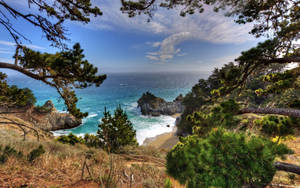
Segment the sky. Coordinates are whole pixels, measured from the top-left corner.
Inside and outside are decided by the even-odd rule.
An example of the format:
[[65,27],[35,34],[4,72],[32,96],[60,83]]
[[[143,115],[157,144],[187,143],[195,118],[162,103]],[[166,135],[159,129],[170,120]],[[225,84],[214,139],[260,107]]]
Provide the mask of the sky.
[[[67,35],[70,40],[66,42],[70,48],[74,43],[79,42],[84,50],[87,59],[91,63],[98,67],[101,73],[124,72],[186,72],[190,71],[207,73],[212,71],[213,69],[231,61],[238,57],[241,52],[255,46],[259,41],[247,32],[251,30],[251,25],[239,25],[235,23],[232,18],[225,17],[222,13],[215,13],[208,6],[202,14],[189,15],[185,17],[179,16],[179,9],[168,10],[162,9],[158,9],[155,13],[152,20],[148,24],[146,16],[137,16],[133,18],[128,18],[127,14],[123,14],[120,10],[121,5],[119,0],[94,0],[94,5],[96,5],[103,11],[103,16],[93,17],[89,24],[85,24],[74,22],[68,22],[63,25],[68,29]],[[42,35],[41,31],[20,19],[16,20],[12,18],[12,22],[21,33],[32,41],[24,41],[25,45],[39,51],[53,53],[60,49],[51,47],[49,42]],[[0,24],[0,62],[13,62],[12,57],[14,53],[14,43],[8,32]],[[27,4],[27,0],[10,0],[6,2],[20,11],[25,13],[29,11],[34,11],[32,6],[30,10]],[[14,73],[8,70],[9,75]]]

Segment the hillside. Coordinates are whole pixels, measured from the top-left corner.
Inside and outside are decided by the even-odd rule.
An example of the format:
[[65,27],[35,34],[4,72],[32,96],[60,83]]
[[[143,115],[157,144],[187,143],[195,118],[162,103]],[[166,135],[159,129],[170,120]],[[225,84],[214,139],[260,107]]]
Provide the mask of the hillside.
[[[41,144],[44,148],[46,152],[32,162],[27,161],[26,157],[22,157],[10,156],[4,164],[0,164],[0,183],[1,187],[97,187],[101,187],[110,182],[110,187],[163,187],[165,182],[168,177],[165,172],[165,152],[149,146],[142,146],[135,148],[124,148],[121,154],[110,154],[100,149],[89,148],[84,145],[78,144],[74,146],[57,142],[49,133],[39,130],[40,138],[38,142],[35,132],[31,131],[26,135],[26,140],[23,140],[23,132],[13,125],[6,125],[0,127],[0,141],[1,151],[6,146],[10,146],[16,150],[22,152],[24,156]],[[12,115],[8,116],[17,122],[24,123],[29,126],[33,126],[32,125]],[[90,174],[85,167],[82,179],[82,173],[83,165],[86,160]],[[179,187],[174,180],[173,185]],[[4,121],[2,118],[0,121]]]
[[[23,153],[23,157],[11,155],[5,163],[0,165],[0,183],[1,187],[103,187],[109,183],[109,187],[164,187],[166,181],[169,177],[165,171],[165,157],[167,149],[159,146],[168,145],[168,140],[175,139],[174,134],[167,134],[159,136],[157,139],[149,143],[150,146],[140,146],[136,148],[130,147],[124,148],[120,154],[110,154],[100,149],[89,148],[80,144],[73,145],[58,143],[50,133],[39,130],[40,138],[38,142],[35,131],[29,131],[24,141],[23,138],[23,132],[13,125],[6,125],[0,127],[0,144],[2,152],[5,146],[9,146]],[[278,171],[272,182],[273,187],[294,187],[300,186],[300,178],[291,174]],[[300,165],[300,136],[299,135],[293,139],[286,141],[287,145],[295,151],[295,154],[288,156],[286,162]],[[40,145],[42,145],[46,152],[32,162],[29,162],[25,156],[31,151]],[[8,116],[16,122],[24,123],[29,126],[33,126],[32,125],[12,115]],[[172,187],[185,187],[178,184],[175,180],[171,179]],[[85,167],[83,176],[82,171],[85,161],[90,172]]]

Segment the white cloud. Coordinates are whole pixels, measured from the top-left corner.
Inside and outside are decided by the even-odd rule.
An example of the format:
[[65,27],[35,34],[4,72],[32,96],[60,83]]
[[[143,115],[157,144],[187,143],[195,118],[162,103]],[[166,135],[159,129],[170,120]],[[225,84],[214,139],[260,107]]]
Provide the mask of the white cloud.
[[250,29],[251,25],[239,25],[234,23],[232,19],[224,16],[223,13],[215,13],[211,7],[206,7],[204,13],[191,15],[182,18],[179,14],[179,10],[175,9],[168,10],[164,9],[159,9],[155,12],[152,20],[148,24],[147,19],[148,17],[141,15],[131,18],[129,18],[127,14],[123,14],[120,10],[121,5],[119,1],[104,0],[97,4],[103,11],[103,16],[93,18],[90,24],[85,25],[86,27],[94,29],[123,29],[129,31],[140,31],[157,34],[168,35],[184,32],[190,32],[196,39],[203,40],[215,43],[241,43],[253,39],[248,33]]
[[13,54],[15,52],[3,50],[0,50],[0,54]]
[[0,40],[0,45],[11,46],[15,46],[16,44],[11,42],[5,41]]
[[[0,45],[9,46],[13,47],[16,46],[16,43],[11,42],[7,41],[0,40]],[[29,48],[31,48],[41,50],[45,49],[45,48],[40,46],[29,44],[22,44],[25,46]]]
[[[179,16],[179,9],[173,9],[169,10],[163,9],[158,9],[155,13],[150,23],[146,22],[148,17],[142,15],[132,18],[128,18],[128,15],[124,14],[119,10],[121,6],[120,1],[104,0],[97,4],[102,10],[104,14],[103,16],[93,19],[91,23],[86,26],[93,29],[100,29],[105,30],[110,29],[123,29],[132,32],[143,32],[152,33],[161,36],[165,36],[165,39],[151,43],[152,47],[160,47],[157,55],[146,54],[146,57],[153,60],[165,61],[174,58],[176,54],[176,46],[185,41],[190,39],[199,40],[215,43],[241,43],[255,39],[248,34],[250,30],[251,25],[241,25],[235,24],[231,18],[226,17],[221,13],[215,13],[211,7],[206,7],[204,13],[191,15],[184,17]],[[188,36],[182,36],[183,33],[189,33]],[[173,41],[173,37],[177,37],[175,42]]]
[[183,41],[191,38],[191,33],[187,32],[182,32],[180,33],[174,34],[168,37],[161,42],[156,42],[151,45],[154,47],[160,47],[160,49],[158,51],[154,52],[148,52],[146,56],[148,59],[163,62],[165,62],[174,58],[174,56],[179,55],[180,55],[181,50],[180,48],[176,48],[176,44],[177,45]]

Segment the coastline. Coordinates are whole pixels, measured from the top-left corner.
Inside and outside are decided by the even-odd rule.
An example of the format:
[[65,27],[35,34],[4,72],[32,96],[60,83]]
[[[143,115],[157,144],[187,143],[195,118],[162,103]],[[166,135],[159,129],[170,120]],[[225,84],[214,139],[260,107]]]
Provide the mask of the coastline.
[[[177,136],[176,135],[177,128],[176,125],[176,121],[175,124],[171,132],[163,133],[158,135],[154,137],[150,137],[145,139],[142,145],[143,146],[150,146],[155,148],[158,149],[170,150],[179,140]],[[177,113],[171,116],[177,119],[182,114]]]

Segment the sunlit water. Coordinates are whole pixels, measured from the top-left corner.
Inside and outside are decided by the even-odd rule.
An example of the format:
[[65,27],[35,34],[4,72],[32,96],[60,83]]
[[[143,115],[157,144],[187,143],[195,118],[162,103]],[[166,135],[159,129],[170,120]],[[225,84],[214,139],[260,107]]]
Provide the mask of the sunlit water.
[[[82,125],[73,129],[55,131],[54,134],[59,135],[71,132],[78,135],[82,135],[86,133],[96,133],[100,121],[105,107],[112,112],[120,104],[123,109],[127,112],[129,118],[137,132],[137,140],[141,145],[146,138],[151,137],[167,132],[171,132],[175,122],[175,118],[169,116],[151,117],[141,115],[140,111],[137,107],[137,101],[145,91],[149,91],[158,96],[170,101],[180,94],[186,94],[197,81],[205,76],[198,73],[148,73],[144,74],[140,73],[121,73],[115,73],[113,74],[108,74],[108,78],[104,82],[99,88],[93,87],[75,91],[80,99],[78,105],[79,108],[84,112],[89,112],[89,116],[84,119]],[[42,82],[21,76],[10,76],[8,80],[10,84],[14,84],[22,88],[27,87],[33,91],[37,99],[37,104],[40,105],[44,104],[47,100],[51,100],[59,111],[64,111],[66,110],[55,89],[45,85]],[[166,126],[170,124],[170,128]]]

